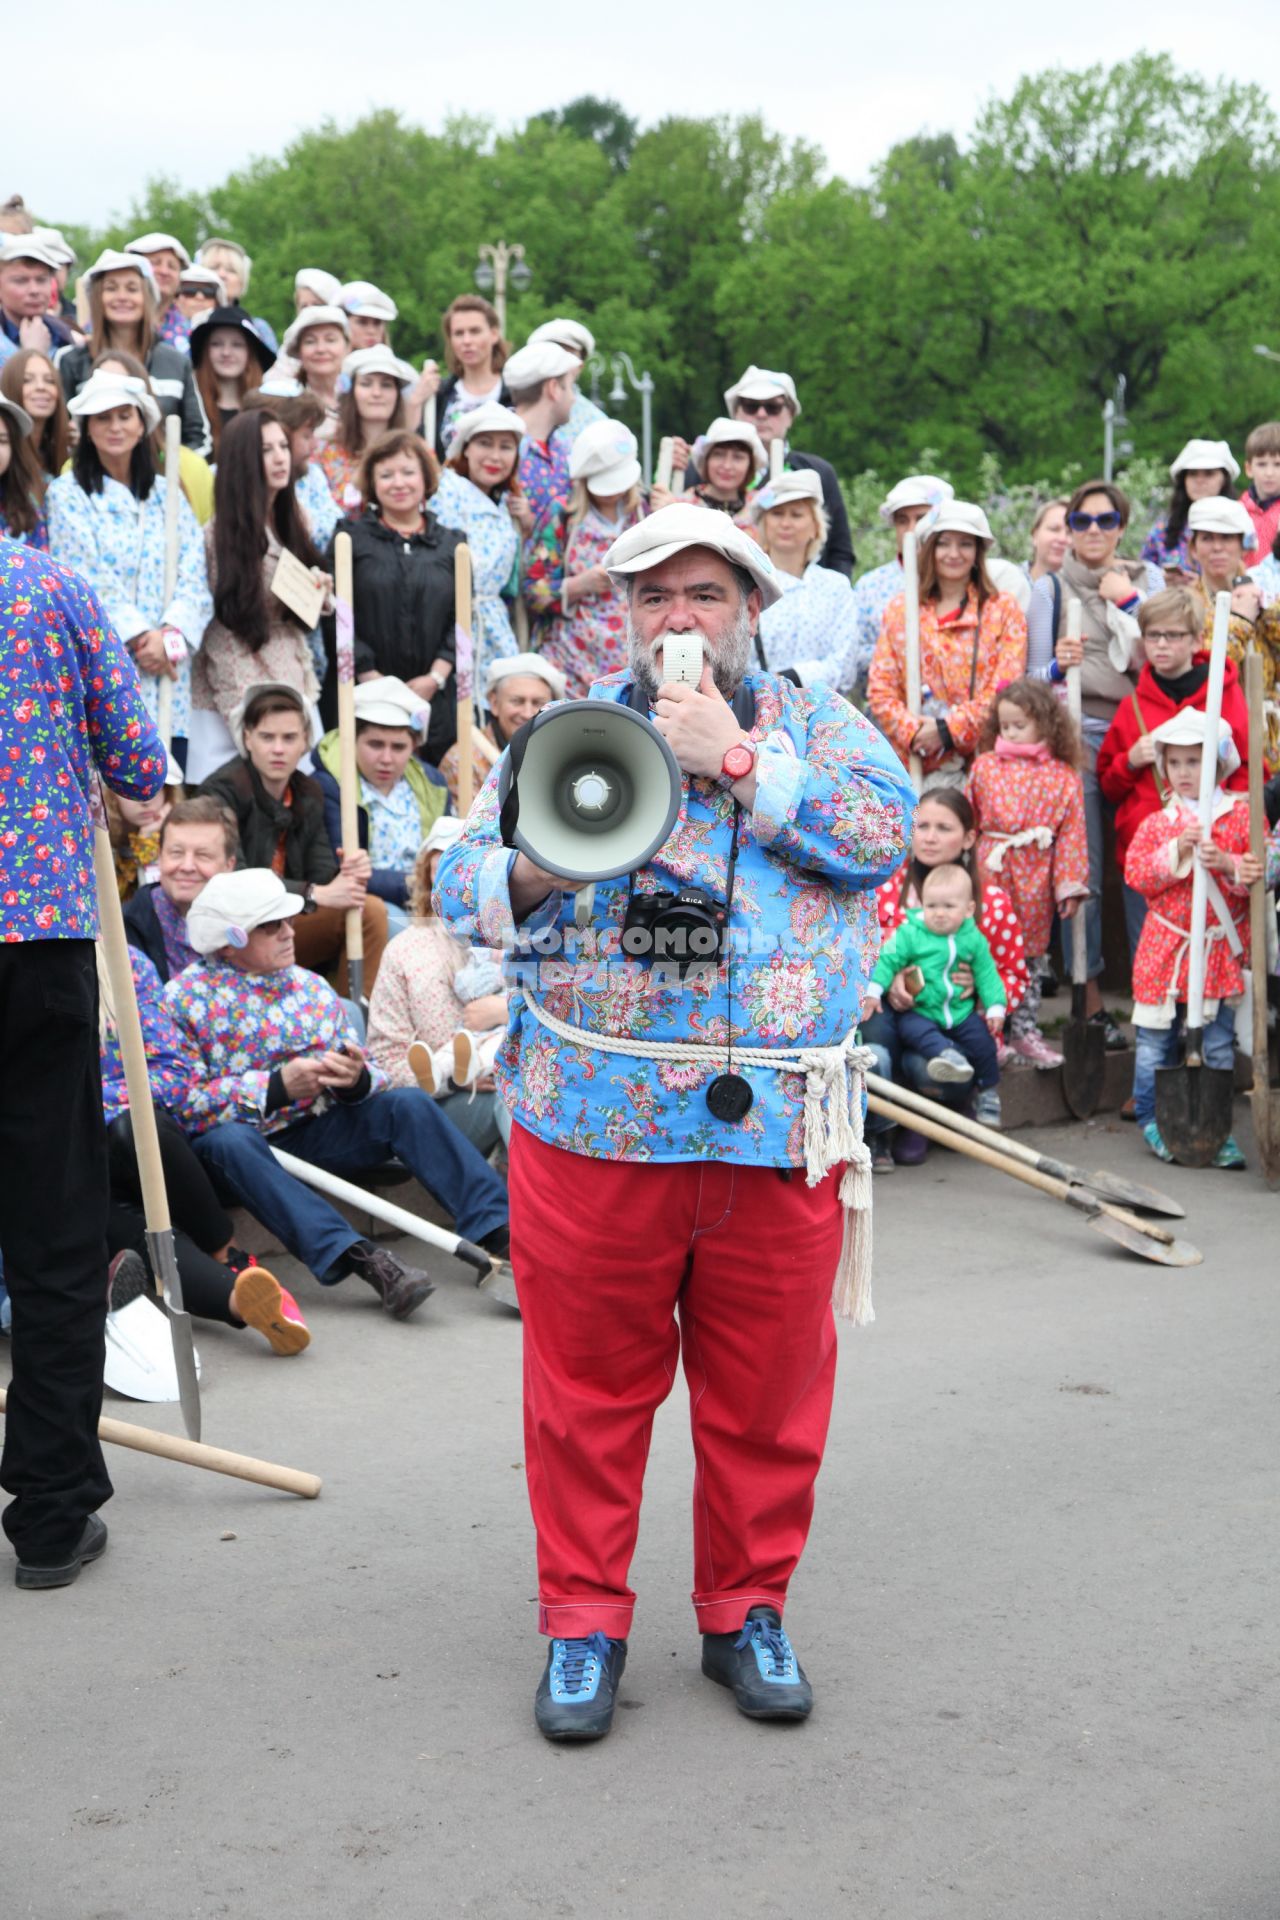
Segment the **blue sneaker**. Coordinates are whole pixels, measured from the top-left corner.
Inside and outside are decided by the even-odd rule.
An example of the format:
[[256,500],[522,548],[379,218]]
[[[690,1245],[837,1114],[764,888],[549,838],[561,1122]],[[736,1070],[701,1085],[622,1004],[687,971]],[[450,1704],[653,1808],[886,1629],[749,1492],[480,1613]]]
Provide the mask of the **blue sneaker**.
[[1246,1159],[1233,1136],[1228,1136],[1211,1163],[1215,1168],[1233,1170],[1244,1170],[1247,1165]]
[[1173,1163],[1173,1154],[1164,1142],[1155,1121],[1151,1120],[1142,1127],[1143,1137],[1150,1149],[1157,1158],[1167,1163]]
[[609,1733],[612,1724],[617,1690],[626,1662],[627,1642],[598,1632],[586,1638],[555,1638],[550,1641],[547,1664],[535,1697],[535,1721],[540,1732],[550,1740],[596,1740]]
[[703,1634],[701,1672],[718,1684],[732,1688],[739,1711],[751,1718],[797,1720],[807,1718],[813,1707],[812,1690],[774,1607],[758,1606],[751,1609],[739,1634]]

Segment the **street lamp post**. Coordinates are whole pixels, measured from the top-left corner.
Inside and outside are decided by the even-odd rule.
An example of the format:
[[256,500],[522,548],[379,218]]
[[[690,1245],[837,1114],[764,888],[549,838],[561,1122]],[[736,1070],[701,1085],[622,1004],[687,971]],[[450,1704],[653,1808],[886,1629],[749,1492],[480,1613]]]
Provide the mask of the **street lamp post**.
[[506,335],[506,293],[508,278],[516,293],[527,290],[533,277],[525,258],[524,246],[518,243],[510,245],[501,240],[496,243],[482,243],[478,249],[479,261],[474,273],[475,284],[482,293],[493,292],[501,334]]
[[1263,344],[1258,344],[1253,346],[1252,352],[1256,355],[1272,361],[1280,361],[1280,353]]
[[630,356],[624,350],[618,350],[609,356],[615,381],[609,395],[610,404],[617,406],[624,405],[629,397],[623,381],[624,372],[632,387],[641,397],[642,419],[642,467],[646,482],[652,481],[652,398],[654,391],[654,382],[648,370],[637,374]]
[[1117,375],[1113,396],[1105,402],[1102,411],[1104,439],[1103,476],[1108,483],[1113,480],[1115,453],[1127,457],[1133,453],[1133,442],[1126,439],[1116,443],[1115,430],[1124,428],[1129,424],[1125,413],[1126,375]]

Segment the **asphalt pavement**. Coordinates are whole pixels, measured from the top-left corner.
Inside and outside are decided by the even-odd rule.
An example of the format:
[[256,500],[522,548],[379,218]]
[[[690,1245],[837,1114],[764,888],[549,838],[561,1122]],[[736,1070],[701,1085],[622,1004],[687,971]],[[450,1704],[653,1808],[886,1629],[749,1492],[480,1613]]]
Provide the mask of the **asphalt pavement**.
[[[1155,1182],[1183,1201],[1203,1265],[1175,1271],[1121,1253],[1063,1207],[946,1153],[876,1184],[876,1325],[843,1329],[836,1410],[810,1546],[793,1588],[787,1623],[818,1696],[807,1726],[756,1726],[699,1673],[689,1591],[690,1462],[682,1384],[658,1418],[634,1578],[641,1601],[615,1731],[599,1748],[552,1749],[533,1730],[532,1696],[542,1661],[522,1463],[519,1320],[470,1288],[463,1268],[429,1255],[440,1289],[413,1323],[391,1324],[364,1287],[297,1287],[315,1336],[307,1354],[285,1362],[252,1335],[201,1326],[206,1440],[320,1473],[325,1490],[312,1504],[112,1448],[111,1550],[69,1590],[30,1595],[0,1583],[0,1915],[11,1920],[391,1920],[400,1916],[638,1920],[682,1915],[857,1920],[1271,1920],[1280,1910],[1276,1552],[1280,1433],[1280,1198],[1246,1175],[1162,1168],[1117,1121],[1027,1135],[1038,1146]],[[179,1431],[178,1411],[112,1403],[108,1412]]]

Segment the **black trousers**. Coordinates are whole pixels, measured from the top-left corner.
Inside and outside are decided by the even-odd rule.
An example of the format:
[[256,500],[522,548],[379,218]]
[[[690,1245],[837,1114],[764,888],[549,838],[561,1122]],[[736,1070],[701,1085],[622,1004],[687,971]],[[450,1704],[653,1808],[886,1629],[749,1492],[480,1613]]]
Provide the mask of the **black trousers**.
[[[186,1308],[192,1315],[234,1325],[229,1306],[232,1282],[227,1268],[210,1256],[230,1242],[232,1222],[218,1200],[209,1177],[181,1130],[163,1108],[155,1107],[157,1133],[174,1238],[175,1253]],[[108,1251],[113,1255],[128,1247],[138,1252],[149,1265],[145,1219],[130,1115],[122,1114],[107,1127],[111,1195],[107,1227]]]
[[3,1514],[4,1531],[22,1558],[36,1564],[59,1564],[69,1556],[89,1515],[113,1493],[97,1433],[103,1390],[108,1174],[100,1079],[97,974],[91,940],[54,940],[0,944],[0,1244],[12,1306],[12,1381],[9,1389],[0,1483],[14,1498]]

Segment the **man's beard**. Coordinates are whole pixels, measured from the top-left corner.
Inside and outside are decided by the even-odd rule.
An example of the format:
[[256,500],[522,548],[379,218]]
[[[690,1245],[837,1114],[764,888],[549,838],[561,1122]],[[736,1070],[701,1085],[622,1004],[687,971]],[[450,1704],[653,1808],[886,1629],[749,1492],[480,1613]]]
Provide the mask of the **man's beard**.
[[[715,685],[725,699],[730,700],[739,687],[751,661],[753,636],[751,614],[747,603],[743,601],[734,620],[715,644],[713,652],[703,640],[704,657],[710,664]],[[653,699],[660,684],[661,650],[667,638],[686,639],[691,636],[662,633],[651,643],[641,639],[628,612],[627,629],[629,664],[635,683],[649,699]]]

